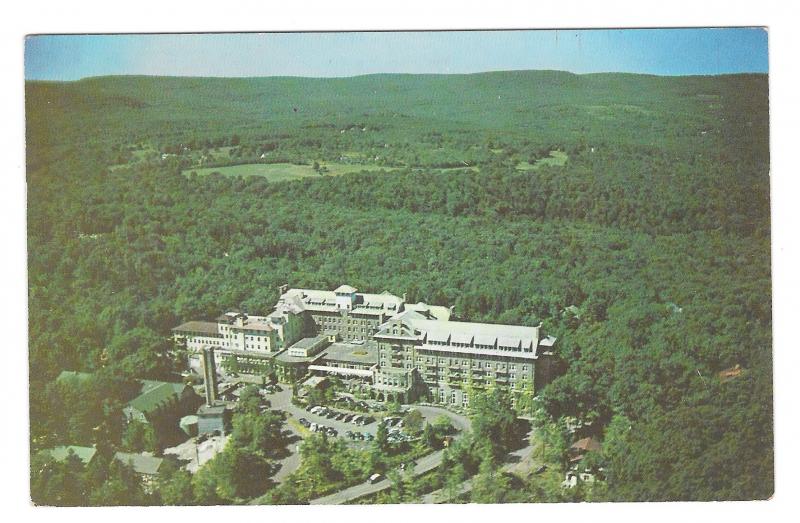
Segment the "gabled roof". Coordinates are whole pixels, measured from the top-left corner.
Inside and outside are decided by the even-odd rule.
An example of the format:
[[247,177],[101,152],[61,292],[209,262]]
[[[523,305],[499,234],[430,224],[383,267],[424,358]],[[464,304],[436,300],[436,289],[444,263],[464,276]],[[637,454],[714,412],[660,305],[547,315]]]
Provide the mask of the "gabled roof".
[[141,380],[142,386],[140,394],[129,402],[127,406],[144,413],[149,413],[156,410],[162,405],[179,398],[188,385],[181,383],[173,383],[145,380]]
[[84,464],[88,464],[93,458],[97,451],[94,447],[70,446],[61,446],[42,451],[48,453],[55,460],[59,462],[65,461],[70,453],[75,454]]
[[115,452],[115,459],[131,466],[136,474],[153,475],[158,474],[160,468],[163,463],[164,459],[146,455],[120,452]]
[[445,342],[449,339],[453,342],[466,343],[470,340],[477,344],[494,346],[495,342],[500,346],[516,347],[521,345],[523,349],[534,350],[538,344],[539,338],[539,327],[534,327],[511,325],[464,322],[428,320],[410,319],[409,321],[414,328],[427,334],[427,341]]
[[552,347],[558,339],[551,335],[547,335],[546,337],[541,340],[540,339],[539,345],[543,347]]
[[188,321],[172,329],[172,331],[204,334],[209,335],[218,335],[218,324],[213,322],[199,321]]
[[599,451],[601,448],[601,444],[595,439],[591,437],[586,437],[588,438],[583,438],[575,442],[570,448],[579,451],[587,452],[594,451]]
[[475,335],[468,333],[464,333],[456,332],[451,335],[451,343],[471,344]]
[[394,318],[381,325],[377,333],[372,336],[375,337],[386,337],[399,338],[422,339],[422,333],[413,326],[412,320],[405,320]]
[[[282,310],[290,304],[301,310],[328,312],[337,312],[336,299],[336,293],[350,294],[357,291],[354,287],[343,285],[333,291],[291,288],[282,294],[276,307],[277,310]],[[357,293],[351,313],[358,314],[378,315],[382,314],[386,315],[393,314],[400,310],[403,303],[403,299],[388,293],[373,294]]]
[[447,307],[427,304],[422,302],[414,304],[405,304],[404,307],[407,310],[412,310],[424,315],[428,319],[444,321],[449,321],[451,314],[451,310]]

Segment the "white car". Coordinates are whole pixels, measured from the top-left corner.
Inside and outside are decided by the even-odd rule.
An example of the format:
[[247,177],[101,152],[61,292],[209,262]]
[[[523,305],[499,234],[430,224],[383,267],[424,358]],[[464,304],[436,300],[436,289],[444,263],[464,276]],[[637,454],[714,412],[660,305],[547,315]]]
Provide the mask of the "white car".
[[382,479],[384,479],[382,475],[378,473],[375,473],[369,477],[369,483],[373,484],[376,483]]

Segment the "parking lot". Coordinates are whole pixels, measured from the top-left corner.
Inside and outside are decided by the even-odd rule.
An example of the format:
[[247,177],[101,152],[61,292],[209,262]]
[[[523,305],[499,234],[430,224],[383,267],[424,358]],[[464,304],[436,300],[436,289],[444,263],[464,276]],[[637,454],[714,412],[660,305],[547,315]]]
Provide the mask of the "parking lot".
[[343,416],[329,417],[329,413],[334,411],[340,414],[351,414],[363,416],[372,416],[367,414],[330,407],[325,411],[318,411],[312,412],[296,406],[291,403],[291,391],[288,387],[284,387],[285,390],[266,396],[272,402],[272,408],[288,412],[298,422],[302,419],[307,420],[309,427],[313,423],[319,426],[329,427],[336,431],[337,436],[346,438],[347,431],[370,434],[374,437],[377,427],[377,421],[373,418],[368,422],[361,425],[354,422],[354,417],[349,418],[347,422]]
[[[376,434],[378,423],[383,419],[373,414],[348,410],[343,407],[328,407],[327,410],[343,414],[346,413],[374,418],[361,425],[354,423],[355,417],[333,416],[326,412],[316,408],[314,413],[291,403],[292,392],[290,387],[282,385],[273,389],[274,393],[266,394],[265,398],[270,401],[272,409],[286,412],[298,423],[304,419],[306,428],[309,432],[312,423],[333,429],[337,437],[341,437],[351,445],[357,448],[367,448]],[[405,408],[419,410],[425,421],[432,422],[443,414],[449,417],[455,428],[460,432],[469,428],[469,420],[465,417],[434,406],[412,405]],[[300,462],[297,443],[288,447],[292,454],[280,461],[281,468],[274,478],[278,483],[299,467]],[[408,437],[403,434],[400,424],[402,417],[396,416],[387,423],[390,442],[397,442]],[[297,432],[288,421],[284,426],[296,434]],[[425,462],[421,462],[422,465],[435,466],[426,462],[432,458],[425,458]],[[351,438],[348,432],[353,433]]]
[[[346,436],[352,440],[373,439],[374,433],[366,429],[367,426],[373,425],[376,420],[373,415],[350,412],[336,408],[312,405],[305,409],[307,414],[297,419],[301,424],[312,432],[325,432],[331,436]],[[335,422],[340,428],[333,426]],[[316,421],[321,417],[323,421]],[[347,427],[342,430],[342,426]]]

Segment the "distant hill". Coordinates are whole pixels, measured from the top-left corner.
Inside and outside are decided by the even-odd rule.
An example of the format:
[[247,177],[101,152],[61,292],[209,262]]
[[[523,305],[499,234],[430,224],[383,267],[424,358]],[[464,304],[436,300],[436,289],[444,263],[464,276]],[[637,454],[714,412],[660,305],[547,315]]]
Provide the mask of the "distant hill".
[[111,139],[121,133],[179,137],[191,134],[254,129],[278,132],[323,124],[333,127],[356,123],[382,128],[388,137],[442,130],[502,132],[508,135],[538,134],[554,138],[596,140],[607,137],[610,125],[623,141],[648,144],[663,141],[662,133],[669,129],[673,136],[695,136],[704,129],[725,131],[746,119],[754,137],[766,142],[768,119],[768,76],[757,74],[714,76],[668,77],[627,74],[594,74],[580,75],[556,71],[510,71],[460,75],[379,74],[346,78],[200,78],[121,76],[90,78],[73,82],[26,82],[26,104],[29,128],[50,132],[36,136],[37,142],[58,143],[77,131],[84,138]]

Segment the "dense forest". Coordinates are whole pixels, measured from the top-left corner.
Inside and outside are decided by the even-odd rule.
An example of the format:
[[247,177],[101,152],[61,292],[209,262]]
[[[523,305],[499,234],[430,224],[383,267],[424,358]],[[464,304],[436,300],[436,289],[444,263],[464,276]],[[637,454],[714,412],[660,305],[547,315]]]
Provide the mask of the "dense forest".
[[[114,416],[133,378],[171,378],[183,369],[170,355],[170,328],[188,319],[213,318],[230,307],[265,313],[278,297],[278,285],[331,289],[345,282],[367,291],[407,293],[409,300],[455,305],[455,315],[466,320],[536,325],[559,338],[557,346],[564,372],[539,395],[551,421],[570,417],[592,420],[596,435],[604,441],[608,490],[590,499],[630,500],[765,499],[773,493],[772,374],[768,118],[768,88],[766,75],[681,77],[524,71],[461,75],[374,75],[343,79],[228,79],[117,77],[26,83],[31,452],[54,445],[121,443],[121,429],[91,430],[94,426],[115,427]],[[225,175],[225,165],[313,165],[316,175],[292,181]],[[62,369],[95,372],[98,382],[80,395],[53,382]],[[362,172],[328,175],[321,166],[347,164]],[[744,370],[733,379],[720,379],[720,372],[737,365]],[[220,172],[199,176],[200,167],[219,167]],[[555,152],[567,161],[550,162]]]

